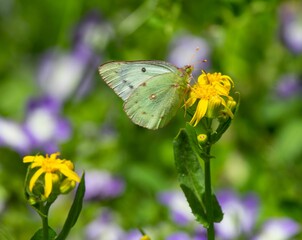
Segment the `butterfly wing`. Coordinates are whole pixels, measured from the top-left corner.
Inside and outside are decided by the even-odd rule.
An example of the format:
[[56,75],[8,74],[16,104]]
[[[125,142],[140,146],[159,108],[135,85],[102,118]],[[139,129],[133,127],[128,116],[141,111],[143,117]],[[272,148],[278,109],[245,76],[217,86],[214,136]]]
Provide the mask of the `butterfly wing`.
[[155,76],[138,86],[124,103],[124,109],[127,114],[134,123],[143,127],[150,129],[157,129],[166,125],[174,116],[184,100],[184,95],[186,91],[189,79],[189,75],[183,75],[179,70],[175,73],[168,73]]
[[174,73],[178,71],[177,67],[163,61],[133,61],[121,62],[115,61],[113,62],[105,63],[99,67],[99,72],[101,76],[108,85],[114,90],[117,95],[121,97],[124,101],[128,99],[131,94],[133,93],[136,88],[149,79],[155,76],[170,73]]

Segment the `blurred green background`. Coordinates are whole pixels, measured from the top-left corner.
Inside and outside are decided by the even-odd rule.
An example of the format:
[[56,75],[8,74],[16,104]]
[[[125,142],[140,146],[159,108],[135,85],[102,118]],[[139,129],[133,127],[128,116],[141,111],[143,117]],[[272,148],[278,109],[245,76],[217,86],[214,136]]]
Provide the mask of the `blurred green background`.
[[[146,130],[135,125],[128,119],[122,108],[122,102],[97,74],[97,65],[110,60],[122,60],[155,59],[173,62],[182,61],[186,64],[201,63],[204,58],[208,59],[207,72],[217,71],[230,76],[235,81],[235,88],[241,95],[241,106],[230,128],[213,150],[212,174],[214,191],[227,188],[240,193],[255,192],[261,201],[260,221],[274,217],[285,216],[302,223],[302,160],[302,85],[300,76],[302,71],[302,40],[301,1],[251,1],[247,0],[193,1],[148,0],[144,1],[105,1],[1,0],[0,5],[0,118],[19,126],[18,131],[6,132],[6,125],[0,126],[0,207],[0,233],[1,239],[28,239],[40,225],[39,217],[26,203],[23,194],[23,183],[27,167],[22,162],[22,157],[27,154],[46,153],[56,148],[64,158],[74,161],[78,172],[93,170],[107,171],[122,178],[125,183],[125,189],[118,197],[85,203],[83,211],[70,239],[85,239],[85,227],[101,213],[104,207],[113,209],[116,215],[116,222],[125,229],[155,225],[168,218],[167,210],[157,202],[157,192],[178,188],[174,166],[172,142],[181,127],[185,126],[184,113],[182,109],[168,126],[157,131]],[[23,132],[23,125],[31,114],[28,107],[29,101],[47,96],[58,98],[59,106],[58,116],[70,122],[70,133],[61,141],[51,140],[55,147],[49,148],[37,141],[33,147],[29,143],[20,150],[13,142],[20,140],[19,131]],[[64,219],[72,196],[64,196],[51,211],[50,224],[58,230]],[[51,68],[43,75],[43,65],[48,52],[59,53]],[[181,51],[172,56],[182,37],[188,42],[183,41]],[[204,45],[198,46],[189,39],[199,39]],[[65,57],[76,60],[67,63],[60,60]],[[69,83],[64,94],[65,81]],[[60,81],[55,80],[55,76],[60,76]],[[197,70],[203,69],[202,63]],[[200,47],[199,51],[195,52],[196,47]]]

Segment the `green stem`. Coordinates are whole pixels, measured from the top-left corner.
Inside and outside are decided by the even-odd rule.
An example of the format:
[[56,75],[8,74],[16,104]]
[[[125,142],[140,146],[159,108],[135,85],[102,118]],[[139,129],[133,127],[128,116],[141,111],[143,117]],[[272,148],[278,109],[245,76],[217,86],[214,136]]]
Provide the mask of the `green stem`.
[[208,135],[208,144],[205,148],[205,152],[207,157],[204,158],[205,174],[205,204],[207,216],[207,218],[209,225],[207,229],[207,236],[208,240],[215,240],[214,222],[213,211],[212,197],[211,176],[211,159],[210,155],[211,149],[211,141],[210,137],[211,135],[211,128],[212,122],[210,118],[206,123],[207,127]]
[[[205,206],[206,208],[207,218],[209,225],[207,229],[207,234],[208,240],[214,240],[215,238],[214,224],[213,217],[213,208],[212,199],[211,180],[211,173],[210,158],[208,158],[204,160],[205,166]],[[208,153],[209,155],[210,151],[208,151]]]
[[43,238],[44,240],[48,240],[49,238],[49,234],[48,236],[49,231],[48,220],[48,214],[50,206],[51,205],[47,203],[44,207],[44,205],[41,206],[41,210],[42,214],[40,214],[40,215],[42,219]]

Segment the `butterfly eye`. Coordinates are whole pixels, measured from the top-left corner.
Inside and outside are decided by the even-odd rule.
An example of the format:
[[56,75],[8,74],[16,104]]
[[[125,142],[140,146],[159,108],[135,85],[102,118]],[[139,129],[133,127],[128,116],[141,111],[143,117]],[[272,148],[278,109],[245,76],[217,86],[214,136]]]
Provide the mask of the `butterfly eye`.
[[146,72],[146,68],[144,66],[141,70],[142,72]]

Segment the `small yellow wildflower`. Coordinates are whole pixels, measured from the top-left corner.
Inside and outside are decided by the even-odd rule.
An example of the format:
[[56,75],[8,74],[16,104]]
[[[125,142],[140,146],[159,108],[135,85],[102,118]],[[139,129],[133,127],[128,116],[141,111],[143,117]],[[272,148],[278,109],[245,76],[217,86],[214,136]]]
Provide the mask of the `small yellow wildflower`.
[[26,156],[22,159],[24,163],[31,163],[30,167],[31,169],[35,168],[39,168],[32,176],[29,183],[29,191],[33,192],[32,191],[35,184],[40,176],[44,173],[44,196],[47,198],[52,191],[53,183],[59,181],[60,177],[58,176],[62,174],[66,177],[72,181],[80,182],[80,178],[73,170],[74,167],[72,162],[68,160],[62,160],[57,158],[61,153],[52,153],[49,158],[48,153],[45,157],[41,155],[31,156]]
[[207,139],[207,135],[205,134],[199,134],[197,137],[198,142],[200,143],[204,143]]
[[210,118],[214,118],[218,109],[226,111],[227,115],[233,119],[233,114],[228,105],[228,101],[234,101],[232,97],[228,95],[230,91],[234,84],[232,80],[229,76],[225,75],[221,75],[221,73],[207,73],[202,70],[202,74],[198,78],[198,80],[191,88],[189,97],[185,104],[186,107],[191,107],[199,99],[196,109],[195,113],[191,119],[190,124],[196,126],[203,117],[206,116]]

